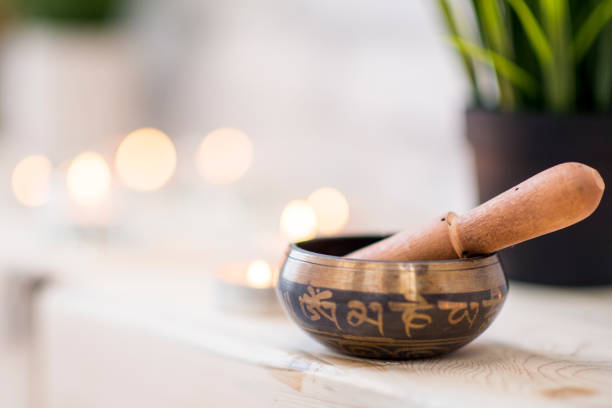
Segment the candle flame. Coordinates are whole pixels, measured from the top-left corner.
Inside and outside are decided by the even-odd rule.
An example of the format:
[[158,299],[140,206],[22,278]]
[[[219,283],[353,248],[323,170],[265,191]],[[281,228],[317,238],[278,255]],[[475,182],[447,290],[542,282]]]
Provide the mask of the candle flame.
[[67,172],[67,188],[70,196],[78,205],[93,205],[101,203],[107,196],[109,192],[111,178],[109,166],[100,154],[93,152],[85,152],[80,154],[72,160]]
[[125,186],[137,191],[151,191],[158,190],[168,182],[173,175],[176,167],[177,157],[174,145],[169,137],[161,131],[153,128],[143,128],[131,132],[122,142],[117,151],[115,162],[118,175]]
[[247,273],[247,281],[249,286],[257,288],[267,288],[273,286],[273,275],[272,270],[269,264],[262,260],[256,260],[251,262],[248,268]]
[[308,239],[314,237],[317,227],[317,219],[316,214],[312,207],[305,201],[301,200],[295,200],[288,203],[285,207],[281,215],[281,220],[280,222],[281,230],[291,241],[299,241]]
[[18,201],[25,206],[30,207],[38,207],[47,203],[49,199],[50,189],[50,181],[52,170],[52,165],[50,161],[47,157],[40,155],[32,155],[24,158],[18,163],[12,173],[11,182],[13,193]]
[[345,226],[349,218],[349,205],[344,195],[336,189],[329,187],[323,187],[313,192],[308,198],[307,202],[314,210],[316,214],[318,222],[318,229],[321,234],[328,235],[340,232]]
[[216,185],[230,184],[242,178],[250,167],[253,159],[253,146],[248,136],[240,130],[228,128],[222,128],[213,131],[206,136],[199,147],[196,158],[196,162],[199,173],[206,181]]

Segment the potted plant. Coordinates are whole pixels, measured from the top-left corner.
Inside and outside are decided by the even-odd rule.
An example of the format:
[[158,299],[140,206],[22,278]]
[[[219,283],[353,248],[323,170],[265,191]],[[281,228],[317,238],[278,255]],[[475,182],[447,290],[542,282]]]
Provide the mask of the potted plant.
[[71,24],[103,24],[114,19],[117,15],[121,4],[121,0],[89,0],[85,1],[81,0],[21,0],[16,2],[14,7],[19,15],[29,18],[41,19]]
[[139,83],[140,71],[133,48],[126,37],[126,30],[123,19],[129,0],[12,0],[4,4],[12,22],[7,28],[2,45],[3,58],[0,62],[0,120],[9,149],[25,155],[33,150],[47,154],[54,162],[61,162],[87,149],[95,149],[109,155],[124,133],[140,124],[142,116]]
[[[472,104],[466,113],[467,137],[475,152],[480,201],[484,201],[537,172],[564,161],[579,161],[598,169],[606,181],[612,181],[612,0],[486,0],[456,1],[438,0],[438,5],[448,30],[450,41],[458,51],[472,89]],[[510,278],[532,282],[567,285],[612,284],[612,245],[608,237],[612,224],[612,197],[605,193],[600,206],[592,217],[568,229],[504,251],[501,255]]]

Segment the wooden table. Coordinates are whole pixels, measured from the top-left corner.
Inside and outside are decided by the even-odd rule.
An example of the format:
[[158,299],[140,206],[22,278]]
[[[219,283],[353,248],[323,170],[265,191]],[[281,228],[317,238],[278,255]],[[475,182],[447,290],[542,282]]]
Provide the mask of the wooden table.
[[461,350],[441,358],[400,362],[366,360],[348,357],[331,352],[307,336],[281,314],[253,315],[222,312],[211,304],[210,281],[195,274],[181,279],[181,275],[154,274],[148,280],[140,279],[135,275],[125,276],[108,285],[59,282],[48,285],[37,296],[35,305],[34,388],[34,405],[44,407],[271,407],[522,407],[612,407],[612,289],[572,289],[545,288],[512,283],[507,302],[497,320],[482,336]]

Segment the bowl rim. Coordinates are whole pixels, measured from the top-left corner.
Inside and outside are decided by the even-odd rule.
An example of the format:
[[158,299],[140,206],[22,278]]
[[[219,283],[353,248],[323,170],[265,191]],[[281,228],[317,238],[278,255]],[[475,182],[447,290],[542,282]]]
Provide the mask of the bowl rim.
[[[455,260],[427,261],[374,261],[350,259],[339,256],[319,254],[299,247],[304,241],[290,244],[278,280],[316,287],[364,293],[387,294],[399,294],[411,299],[420,294],[469,293],[507,286],[508,282],[497,253],[477,257]],[[334,240],[352,238],[385,237],[381,235],[353,235],[324,238],[319,239]]]
[[300,245],[307,242],[318,241],[329,241],[345,239],[354,239],[377,238],[384,239],[392,234],[362,234],[358,235],[346,235],[326,237],[319,237],[308,240],[290,243],[285,256],[296,260],[318,265],[329,266],[340,268],[363,269],[376,268],[374,269],[409,270],[419,269],[419,266],[426,267],[428,271],[432,272],[437,271],[460,270],[482,268],[500,263],[497,252],[489,254],[459,259],[437,260],[401,261],[379,260],[367,260],[348,258],[341,256],[323,254],[304,249]]

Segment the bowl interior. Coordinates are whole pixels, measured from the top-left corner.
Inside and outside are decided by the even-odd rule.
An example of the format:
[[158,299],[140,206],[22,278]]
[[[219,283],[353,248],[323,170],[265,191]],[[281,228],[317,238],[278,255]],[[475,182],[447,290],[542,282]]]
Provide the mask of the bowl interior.
[[383,239],[390,235],[377,236],[371,235],[363,236],[354,236],[338,237],[318,238],[293,244],[298,248],[311,252],[324,255],[341,257],[353,251],[366,246]]

